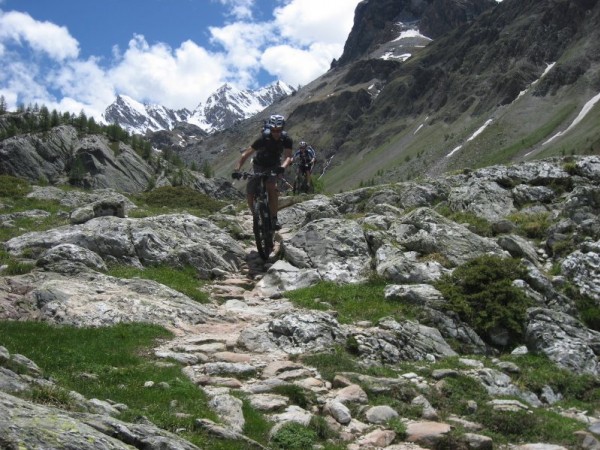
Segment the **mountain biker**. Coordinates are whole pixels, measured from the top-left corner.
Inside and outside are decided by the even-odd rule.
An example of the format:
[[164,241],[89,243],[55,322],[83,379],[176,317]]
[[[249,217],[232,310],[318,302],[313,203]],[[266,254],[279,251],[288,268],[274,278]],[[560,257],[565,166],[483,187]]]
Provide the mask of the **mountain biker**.
[[[293,141],[283,130],[285,123],[285,118],[281,115],[271,115],[266,123],[262,135],[251,144],[248,148],[244,150],[240,158],[235,171],[232,175],[233,178],[238,178],[239,173],[246,160],[256,152],[256,154],[253,159],[253,169],[254,173],[273,171],[281,175],[292,162]],[[277,219],[278,203],[278,191],[276,181],[276,176],[271,176],[267,181],[266,185],[269,198],[269,207],[273,221],[272,227],[277,230],[282,229]],[[249,179],[246,190],[248,204],[251,211],[258,183],[258,179]],[[284,160],[281,162],[282,155]]]
[[294,153],[293,158],[293,162],[298,164],[298,168],[304,176],[306,181],[306,185],[310,187],[312,186],[312,172],[316,159],[316,153],[314,149],[304,141],[301,141],[298,150]]

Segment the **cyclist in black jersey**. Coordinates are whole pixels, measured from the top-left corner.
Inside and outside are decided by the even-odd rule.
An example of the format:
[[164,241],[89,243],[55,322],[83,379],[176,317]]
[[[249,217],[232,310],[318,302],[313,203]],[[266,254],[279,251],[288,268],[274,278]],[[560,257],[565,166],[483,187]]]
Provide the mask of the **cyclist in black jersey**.
[[[283,116],[279,115],[271,115],[265,126],[262,135],[251,144],[248,148],[243,151],[236,168],[236,173],[240,172],[246,160],[251,156],[255,154],[253,161],[253,168],[254,172],[262,172],[273,171],[277,173],[282,174],[292,161],[293,140],[287,134],[283,129],[285,125],[285,120]],[[277,230],[281,228],[277,218],[278,204],[278,193],[276,177],[271,177],[267,182],[267,190],[269,197],[269,207],[273,221],[273,228]],[[256,190],[256,180],[249,180],[246,191],[248,204],[251,211]]]

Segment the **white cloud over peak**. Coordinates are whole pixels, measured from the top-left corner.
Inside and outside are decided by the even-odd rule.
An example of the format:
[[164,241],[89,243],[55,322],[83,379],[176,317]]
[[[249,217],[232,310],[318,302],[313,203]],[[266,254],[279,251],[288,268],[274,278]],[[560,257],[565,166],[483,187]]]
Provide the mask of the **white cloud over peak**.
[[143,36],[137,35],[129,42],[129,46],[122,56],[106,74],[118,93],[123,93],[135,99],[156,103],[172,108],[188,107],[192,109],[204,98],[221,85],[227,73],[222,55],[212,54],[191,41],[185,41],[176,50],[163,43],[149,45]]

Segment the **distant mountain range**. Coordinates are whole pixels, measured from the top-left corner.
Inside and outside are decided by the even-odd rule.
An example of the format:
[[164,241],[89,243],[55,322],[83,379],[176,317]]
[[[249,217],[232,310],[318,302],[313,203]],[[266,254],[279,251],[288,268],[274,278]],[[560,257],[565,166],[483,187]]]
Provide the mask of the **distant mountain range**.
[[207,99],[205,103],[201,103],[192,111],[185,109],[173,110],[161,105],[153,104],[143,104],[125,95],[119,95],[116,99],[105,111],[102,119],[107,123],[117,124],[132,134],[144,134],[148,132],[169,131],[182,124],[190,124],[198,127],[207,134],[226,129],[232,126],[237,122],[251,117],[282,98],[295,93],[295,89],[280,80],[265,87],[255,90],[240,90],[228,84],[224,84]]

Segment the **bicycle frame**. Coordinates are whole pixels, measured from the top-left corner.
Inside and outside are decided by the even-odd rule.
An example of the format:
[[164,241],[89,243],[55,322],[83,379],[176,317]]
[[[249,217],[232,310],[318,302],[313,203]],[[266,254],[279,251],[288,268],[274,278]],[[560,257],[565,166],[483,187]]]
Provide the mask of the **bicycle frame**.
[[257,249],[262,259],[266,261],[269,257],[274,247],[273,241],[274,235],[274,231],[272,227],[272,218],[269,206],[269,197],[266,185],[267,179],[272,176],[276,176],[275,172],[254,173],[244,172],[240,173],[242,179],[258,179],[258,189],[254,196],[252,208],[253,222],[253,230],[256,241]]

